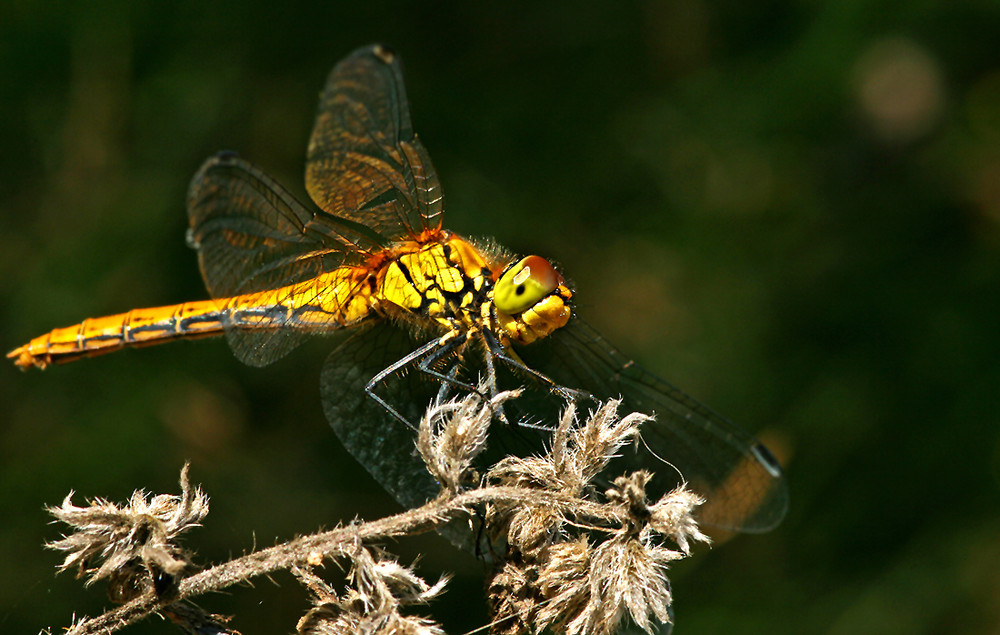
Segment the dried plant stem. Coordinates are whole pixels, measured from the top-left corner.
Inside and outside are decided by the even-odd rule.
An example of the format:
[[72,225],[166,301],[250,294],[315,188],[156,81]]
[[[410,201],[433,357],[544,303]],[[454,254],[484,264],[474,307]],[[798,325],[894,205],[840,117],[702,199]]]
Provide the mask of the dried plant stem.
[[[444,635],[438,622],[409,612],[415,605],[425,605],[443,591],[448,575],[432,585],[375,544],[419,534],[478,517],[485,526],[468,530],[489,540],[495,560],[488,592],[494,635],[526,635],[550,629],[569,635],[613,635],[626,618],[650,634],[656,624],[670,623],[672,595],[666,573],[670,563],[689,554],[692,541],[706,541],[691,512],[704,500],[681,486],[651,502],[645,490],[653,474],[642,469],[604,481],[603,495],[594,481],[625,444],[635,439],[646,416],[634,413],[619,418],[617,400],[601,404],[582,422],[573,403],[567,404],[546,455],[503,457],[479,477],[475,465],[497,405],[518,394],[509,390],[484,402],[476,392],[454,401],[432,404],[423,418],[416,445],[427,468],[441,487],[438,497],[421,506],[373,522],[356,522],[263,549],[184,577],[194,566],[191,552],[177,541],[188,530],[199,525],[208,512],[208,496],[189,483],[187,466],[181,472],[181,495],[134,493],[126,505],[95,498],[85,506],[74,505],[71,495],[49,512],[73,531],[46,546],[66,554],[59,570],[73,569],[90,584],[107,579],[110,596],[122,605],[100,616],[75,623],[67,632],[74,635],[109,634],[155,613],[168,617],[188,634],[239,635],[227,625],[228,618],[206,613],[189,601],[196,597],[281,570],[288,570],[312,593],[312,606],[296,625],[300,635],[346,635],[360,632],[401,635]],[[343,593],[335,589],[314,571],[328,560],[351,563]]]
[[437,498],[420,507],[395,515],[373,521],[355,524],[305,536],[231,560],[182,579],[178,586],[178,593],[165,601],[150,592],[95,618],[81,620],[66,631],[68,635],[110,634],[172,603],[220,590],[255,577],[309,563],[314,563],[327,556],[344,554],[355,544],[432,531],[460,517],[469,515],[474,508],[485,503],[519,504],[546,507],[582,522],[602,524],[620,522],[623,518],[607,506],[587,501],[558,492],[550,492],[505,486],[476,488],[453,496]]

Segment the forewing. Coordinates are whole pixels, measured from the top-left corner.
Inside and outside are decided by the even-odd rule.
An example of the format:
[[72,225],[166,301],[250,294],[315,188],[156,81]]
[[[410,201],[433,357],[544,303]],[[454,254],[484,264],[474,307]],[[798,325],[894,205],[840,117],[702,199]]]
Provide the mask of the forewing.
[[621,396],[624,410],[654,414],[656,419],[643,425],[641,442],[634,448],[623,448],[621,457],[613,461],[606,472],[613,476],[628,470],[645,469],[654,472],[653,495],[665,493],[682,480],[708,500],[699,510],[699,518],[704,522],[727,529],[749,532],[767,531],[779,523],[787,509],[787,488],[780,466],[765,446],[752,436],[666,382],[639,367],[619,352],[582,320],[575,317],[571,323],[548,338],[518,351],[529,365],[543,372],[562,386],[586,390],[601,400]]
[[322,93],[316,121],[308,147],[306,171],[306,188],[315,202],[328,213],[363,223],[388,238],[415,236],[424,230],[440,230],[443,199],[437,175],[426,151],[413,131],[400,64],[397,56],[385,46],[373,45],[355,51],[334,68]]
[[[209,294],[216,299],[277,289],[313,278],[320,273],[340,266],[347,257],[371,244],[365,237],[333,219],[325,217],[323,231],[316,231],[314,216],[284,188],[258,168],[231,153],[222,153],[206,161],[191,182],[187,201],[190,225],[188,235],[189,244],[197,250],[200,268]],[[236,355],[244,362],[254,365],[264,365],[287,354],[306,334],[293,329],[271,328],[264,329],[228,328],[227,338]]]

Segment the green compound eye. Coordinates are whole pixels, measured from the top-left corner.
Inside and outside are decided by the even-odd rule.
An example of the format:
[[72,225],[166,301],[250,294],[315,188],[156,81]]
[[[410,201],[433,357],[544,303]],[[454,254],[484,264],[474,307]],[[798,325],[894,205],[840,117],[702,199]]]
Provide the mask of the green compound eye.
[[561,280],[560,276],[548,261],[538,256],[528,256],[510,268],[501,276],[494,289],[494,305],[501,311],[511,315],[519,313],[531,307],[556,289]]

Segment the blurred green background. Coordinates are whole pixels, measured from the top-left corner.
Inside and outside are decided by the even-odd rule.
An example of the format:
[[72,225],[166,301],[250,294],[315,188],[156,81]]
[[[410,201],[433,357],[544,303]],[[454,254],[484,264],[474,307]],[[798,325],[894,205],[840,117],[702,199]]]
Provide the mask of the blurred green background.
[[[319,91],[330,68],[354,48],[376,40],[391,44],[404,59],[415,126],[434,159],[447,194],[448,228],[556,258],[577,284],[582,314],[641,362],[767,440],[788,466],[792,505],[785,523],[773,533],[724,541],[673,568],[677,633],[1000,633],[1000,3],[981,2],[605,2],[51,3],[7,0],[0,10],[0,339],[6,351],[47,330],[93,316],[205,297],[193,252],[184,247],[186,183],[205,157],[221,149],[237,150],[301,195],[304,154]],[[320,364],[330,345],[320,339],[266,370],[242,367],[219,339],[132,351],[25,375],[0,365],[0,632],[58,628],[109,605],[99,587],[84,591],[71,575],[53,576],[59,556],[40,547],[60,535],[42,510],[67,494],[125,499],[135,487],[173,493],[184,460],[212,498],[212,514],[187,540],[209,562],[358,516],[371,519],[399,509],[344,453],[322,416],[317,389]],[[421,572],[455,571],[450,593],[430,609],[456,634],[483,624],[481,566],[437,537],[394,545],[405,561],[422,552]],[[204,600],[247,634],[291,632],[306,603],[289,576]],[[173,626],[151,619],[130,633],[169,633]]]

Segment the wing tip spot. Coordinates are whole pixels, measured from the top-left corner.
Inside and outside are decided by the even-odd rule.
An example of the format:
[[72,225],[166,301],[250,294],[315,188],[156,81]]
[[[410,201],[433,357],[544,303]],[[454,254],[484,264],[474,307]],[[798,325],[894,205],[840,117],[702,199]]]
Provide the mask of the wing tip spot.
[[758,442],[753,445],[750,450],[754,456],[770,475],[776,479],[782,477],[782,469],[780,464],[777,459],[766,446]]
[[394,50],[383,44],[377,44],[372,47],[372,52],[374,56],[387,65],[395,62],[396,56]]

